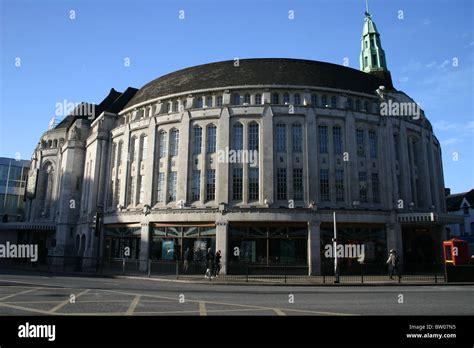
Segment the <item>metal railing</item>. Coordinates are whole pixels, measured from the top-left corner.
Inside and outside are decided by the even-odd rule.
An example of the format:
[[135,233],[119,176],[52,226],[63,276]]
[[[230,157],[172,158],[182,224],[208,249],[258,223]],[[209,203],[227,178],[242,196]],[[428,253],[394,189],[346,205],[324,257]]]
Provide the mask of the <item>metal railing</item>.
[[[330,262],[323,262],[317,275],[308,276],[308,266],[282,263],[276,264],[260,264],[241,262],[220,263],[218,274],[216,265],[200,261],[188,261],[174,260],[164,261],[152,260],[79,257],[65,257],[47,256],[35,262],[25,259],[0,259],[0,269],[33,270],[57,273],[91,274],[102,275],[121,275],[153,277],[163,277],[175,279],[208,280],[223,280],[247,282],[279,282],[283,283],[292,282],[304,282],[329,284],[335,282],[334,264]],[[372,263],[367,264],[354,262],[349,264],[343,264],[339,266],[338,279],[340,283],[350,283],[385,282],[389,279],[389,268],[386,264]],[[408,270],[400,275],[395,273],[393,279],[401,283],[405,281],[418,281],[434,283],[446,282],[444,265],[436,264],[424,264]]]

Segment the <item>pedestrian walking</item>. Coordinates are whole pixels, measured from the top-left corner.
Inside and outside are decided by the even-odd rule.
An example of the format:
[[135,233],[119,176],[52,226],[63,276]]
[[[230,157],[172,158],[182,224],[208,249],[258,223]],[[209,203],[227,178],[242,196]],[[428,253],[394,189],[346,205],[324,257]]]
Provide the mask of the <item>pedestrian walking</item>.
[[189,266],[190,257],[191,255],[189,247],[186,249],[184,253],[184,260],[183,269],[184,273],[187,273]]
[[206,272],[205,277],[207,278],[211,278],[213,274],[214,262],[214,257],[215,259],[214,253],[213,253],[211,248],[208,248],[208,250],[206,256]]
[[219,274],[221,267],[220,263],[221,257],[221,252],[219,249],[216,253],[215,258],[215,263],[214,274],[216,278]]
[[391,279],[393,279],[393,275],[395,271],[396,270],[398,277],[401,278],[401,274],[399,268],[399,258],[395,250],[391,248],[389,256],[386,263],[389,265],[390,269],[390,274],[389,272],[390,278]]

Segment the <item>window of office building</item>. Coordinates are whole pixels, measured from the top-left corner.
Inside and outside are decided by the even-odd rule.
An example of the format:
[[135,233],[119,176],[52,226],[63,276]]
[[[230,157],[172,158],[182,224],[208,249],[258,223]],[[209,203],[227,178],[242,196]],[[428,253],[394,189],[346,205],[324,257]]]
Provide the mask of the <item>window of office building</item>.
[[327,126],[320,126],[318,127],[319,143],[319,153],[327,153],[328,151],[328,137]]
[[301,168],[296,168],[294,169],[293,170],[293,183],[294,199],[297,200],[302,200],[303,198],[303,169]]
[[302,126],[298,124],[294,124],[293,126],[292,124],[292,138],[293,152],[297,153],[301,153],[302,151]]
[[210,169],[208,170],[207,171],[207,179],[206,196],[206,200],[209,201],[215,200],[215,171],[214,169]]
[[335,179],[336,197],[336,201],[344,201],[344,171],[342,170],[335,170]]
[[333,133],[334,149],[334,153],[337,154],[342,154],[342,146],[343,148],[342,140],[342,136],[341,127],[333,127]]
[[248,138],[249,144],[249,150],[259,150],[259,125],[256,123],[253,123],[249,124],[248,128],[249,136],[248,134],[249,140]]
[[193,170],[192,177],[191,201],[199,201],[200,199],[200,187],[201,189],[200,182],[201,177],[200,174],[200,170]]
[[276,129],[276,151],[279,152],[285,152],[286,150],[286,125],[284,124],[277,124]]
[[259,198],[259,168],[250,168],[249,171],[249,199],[252,200],[258,200]]
[[243,184],[243,175],[242,168],[233,168],[232,177],[232,196],[233,200],[242,200]]
[[177,172],[174,171],[169,173],[168,188],[168,201],[172,202],[175,201],[176,201],[177,183]]
[[277,200],[286,200],[287,198],[287,169],[285,168],[277,168]]
[[324,201],[329,201],[329,173],[327,169],[320,169],[320,190],[321,200]]

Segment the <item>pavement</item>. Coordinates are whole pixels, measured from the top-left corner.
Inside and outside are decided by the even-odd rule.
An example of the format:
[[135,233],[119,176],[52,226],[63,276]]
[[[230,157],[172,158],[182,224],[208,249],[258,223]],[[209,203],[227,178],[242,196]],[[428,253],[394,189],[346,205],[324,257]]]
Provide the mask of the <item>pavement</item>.
[[192,279],[150,279],[142,277],[92,277],[25,272],[16,274],[0,274],[0,315],[6,316],[25,315],[108,316],[167,316],[171,315],[186,316],[226,315],[289,316],[293,315],[328,316],[389,315],[474,315],[474,285],[419,284],[415,286],[395,283],[374,286],[363,286],[356,284],[345,286],[324,285],[312,286],[261,284],[220,283],[207,280],[198,283]]

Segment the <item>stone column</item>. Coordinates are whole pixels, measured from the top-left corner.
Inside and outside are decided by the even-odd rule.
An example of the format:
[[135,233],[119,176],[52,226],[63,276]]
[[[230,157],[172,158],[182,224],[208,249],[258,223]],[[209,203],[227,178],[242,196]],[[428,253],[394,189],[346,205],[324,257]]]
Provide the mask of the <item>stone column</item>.
[[150,245],[150,225],[148,221],[146,221],[141,223],[141,230],[140,249],[140,253],[139,258],[140,262],[139,269],[141,271],[147,271],[149,255]]
[[[220,156],[217,156],[216,173],[216,177],[215,181],[216,185],[216,204],[225,203],[229,203],[229,164],[228,158],[224,158],[224,162],[219,161]],[[221,116],[219,120],[217,132],[217,151],[225,151],[227,147],[230,150],[230,132],[232,128],[230,126],[230,117],[229,112],[227,107],[222,110]]]
[[119,204],[125,208],[126,208],[126,202],[127,188],[129,184],[128,182],[128,178],[130,158],[130,148],[129,150],[130,142],[130,129],[129,125],[126,125],[126,129],[123,138],[124,139],[122,151],[123,151],[122,158],[122,164],[120,167],[120,191]]
[[147,136],[147,147],[148,153],[145,162],[144,175],[144,179],[142,183],[145,187],[144,198],[144,204],[147,204],[151,207],[153,203],[153,199],[155,192],[157,188],[153,186],[154,182],[155,174],[154,166],[159,167],[159,159],[156,153],[157,146],[156,145],[156,123],[154,119],[152,119],[149,126]]
[[[179,143],[177,165],[176,164],[177,170],[177,201],[183,200],[181,201],[188,202],[188,182],[190,182],[189,173],[189,139],[190,121],[189,112],[184,112],[182,115],[181,122],[179,128]],[[178,183],[183,183],[182,185]]]
[[320,238],[320,221],[308,221],[308,243],[307,247],[308,253],[308,276],[315,275],[321,275],[321,261]]
[[273,114],[268,106],[264,112],[259,126],[261,137],[259,137],[259,142],[258,161],[259,159],[258,167],[260,168],[259,183],[259,190],[260,188],[259,199],[260,203],[264,203],[265,199],[269,200],[271,202],[275,202],[274,195],[274,161],[273,130]]
[[227,274],[227,265],[228,259],[227,255],[228,243],[227,245],[228,237],[228,222],[221,216],[219,216],[216,222],[216,253],[219,249],[221,252],[221,269],[220,274]]

